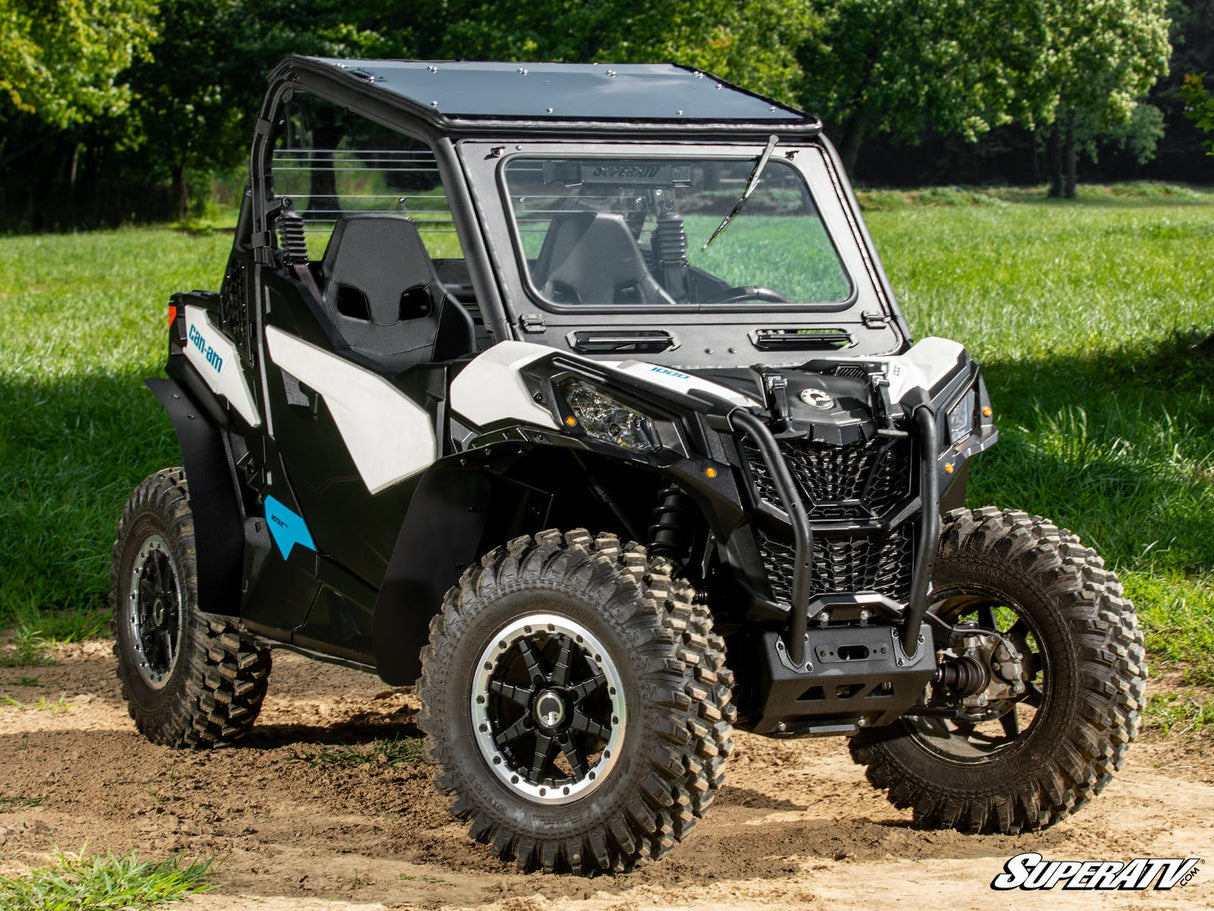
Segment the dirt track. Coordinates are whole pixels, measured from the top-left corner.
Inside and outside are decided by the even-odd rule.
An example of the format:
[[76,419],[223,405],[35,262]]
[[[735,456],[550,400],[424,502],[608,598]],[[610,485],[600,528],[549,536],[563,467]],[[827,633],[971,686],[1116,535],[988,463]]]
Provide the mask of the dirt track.
[[[151,746],[136,733],[119,698],[108,641],[61,649],[53,667],[0,668],[0,692],[30,706],[66,699],[71,708],[57,710],[0,704],[0,874],[13,875],[44,861],[51,850],[128,850],[157,858],[171,851],[222,859],[216,890],[175,907],[195,910],[485,907],[505,911],[609,911],[638,908],[785,908],[873,909],[898,900],[907,908],[1214,908],[1214,829],[1214,757],[1190,741],[1152,739],[1134,746],[1127,766],[1103,795],[1073,818],[1042,834],[1011,837],[978,837],[918,831],[867,784],[840,740],[778,742],[740,734],[724,791],[690,838],[667,857],[628,876],[585,878],[519,873],[469,842],[432,788],[427,766],[315,765],[299,759],[332,744],[367,744],[376,739],[415,735],[413,696],[384,688],[376,678],[277,652],[269,697],[254,733],[238,748],[191,754]],[[1203,857],[1202,869],[1189,885],[1165,893],[993,892],[988,886],[1009,856],[1033,850],[1051,859],[1123,860],[1148,856]],[[34,677],[38,686],[17,686],[15,680]]]

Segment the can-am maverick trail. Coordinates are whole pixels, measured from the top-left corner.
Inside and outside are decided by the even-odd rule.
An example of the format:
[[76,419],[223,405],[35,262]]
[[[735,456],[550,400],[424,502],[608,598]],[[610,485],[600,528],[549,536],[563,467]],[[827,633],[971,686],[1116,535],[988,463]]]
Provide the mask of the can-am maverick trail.
[[257,718],[276,645],[369,669],[391,685],[416,684],[435,782],[474,837],[523,867],[583,872],[622,870],[671,849],[707,810],[722,783],[734,727],[769,736],[843,735],[873,783],[920,826],[1007,833],[1043,827],[1069,815],[1108,783],[1137,730],[1144,686],[1143,641],[1117,579],[1076,537],[1039,516],[963,505],[970,461],[997,438],[980,370],[957,342],[910,336],[835,154],[814,118],[696,71],[669,65],[587,65],[366,61],[290,57],[276,69],[252,139],[249,182],[221,289],[173,296],[167,378],[147,381],[176,427],[183,467],[163,470],[138,486],[119,524],[112,575],[119,672],[136,727],[158,744],[203,747],[238,741]]

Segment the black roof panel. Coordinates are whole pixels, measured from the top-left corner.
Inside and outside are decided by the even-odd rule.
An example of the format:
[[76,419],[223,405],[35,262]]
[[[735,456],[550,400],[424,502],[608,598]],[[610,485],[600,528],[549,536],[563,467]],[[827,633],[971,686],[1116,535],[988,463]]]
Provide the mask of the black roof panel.
[[804,113],[743,90],[701,72],[671,64],[606,64],[443,62],[306,58],[311,62],[344,71],[367,84],[402,97],[451,119],[599,120],[628,121],[776,123],[804,123]]

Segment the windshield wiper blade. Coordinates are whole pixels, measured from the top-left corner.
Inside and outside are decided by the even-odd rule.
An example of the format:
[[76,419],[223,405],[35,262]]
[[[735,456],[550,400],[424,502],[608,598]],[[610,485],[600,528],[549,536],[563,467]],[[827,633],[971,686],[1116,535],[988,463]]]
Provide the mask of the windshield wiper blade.
[[757,186],[762,173],[775,148],[779,141],[779,137],[774,134],[770,136],[766,147],[756,163],[743,193],[731,210],[700,249],[705,251],[740,212],[744,207]]

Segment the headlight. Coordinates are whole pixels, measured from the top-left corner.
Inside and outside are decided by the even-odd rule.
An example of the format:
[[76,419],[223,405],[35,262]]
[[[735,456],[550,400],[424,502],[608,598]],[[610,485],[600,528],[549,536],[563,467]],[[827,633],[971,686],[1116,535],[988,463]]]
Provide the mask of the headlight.
[[948,423],[950,443],[954,445],[965,439],[973,432],[974,424],[974,412],[976,400],[976,391],[971,387],[948,413]]
[[659,448],[658,438],[650,419],[584,382],[574,381],[565,385],[562,391],[573,418],[564,419],[569,426],[574,419],[590,437],[638,452],[651,452]]

